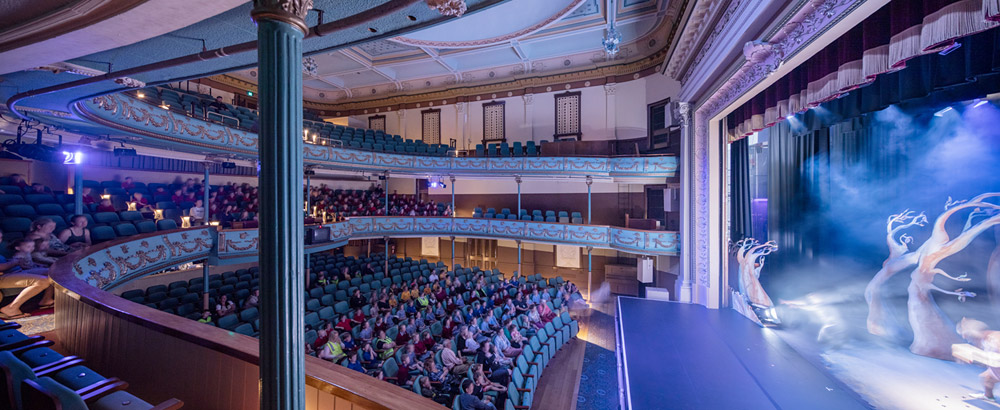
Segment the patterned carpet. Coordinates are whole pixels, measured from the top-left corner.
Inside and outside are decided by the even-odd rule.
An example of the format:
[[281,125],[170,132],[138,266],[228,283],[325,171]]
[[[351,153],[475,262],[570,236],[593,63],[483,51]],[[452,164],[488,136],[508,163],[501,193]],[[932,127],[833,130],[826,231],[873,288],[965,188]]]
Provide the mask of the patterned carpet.
[[589,318],[587,341],[583,362],[579,392],[577,399],[577,410],[614,410],[619,408],[617,372],[617,363],[615,355],[614,328],[614,317],[601,311],[614,311],[609,308],[599,307],[592,312]]
[[31,335],[51,331],[55,328],[54,314],[51,314],[51,308],[48,314],[40,315],[35,315],[25,318],[13,320],[13,322],[19,323],[21,326],[20,331],[26,335]]

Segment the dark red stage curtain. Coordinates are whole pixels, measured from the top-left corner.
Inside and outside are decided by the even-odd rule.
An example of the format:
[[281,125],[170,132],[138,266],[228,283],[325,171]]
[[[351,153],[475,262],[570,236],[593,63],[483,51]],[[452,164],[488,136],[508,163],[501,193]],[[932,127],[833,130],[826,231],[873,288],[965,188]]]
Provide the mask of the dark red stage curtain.
[[[954,50],[945,56],[947,61],[938,66],[922,65],[899,75],[899,84],[880,86],[892,88],[889,93],[899,100],[922,98],[937,89],[957,86],[991,71],[995,61],[1000,60],[1000,51],[990,47],[978,36],[971,36],[1000,26],[1000,0],[893,0],[764,91],[744,104],[738,115],[730,115],[728,123],[730,141],[735,141],[763,128],[771,126],[789,116],[835,99],[848,92],[871,83],[878,76],[906,68],[909,60],[924,55],[936,53],[962,45],[965,50]],[[887,99],[866,102],[860,109],[882,106]],[[965,38],[968,44],[955,44],[959,38]],[[962,70],[951,70],[960,65]]]

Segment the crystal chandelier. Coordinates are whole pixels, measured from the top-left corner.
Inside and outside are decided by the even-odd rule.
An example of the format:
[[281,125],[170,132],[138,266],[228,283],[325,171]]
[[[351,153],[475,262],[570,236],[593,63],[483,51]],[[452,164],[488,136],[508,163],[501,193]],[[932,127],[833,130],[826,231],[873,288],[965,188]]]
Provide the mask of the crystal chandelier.
[[619,48],[622,38],[621,34],[612,23],[607,28],[605,36],[602,41],[603,48],[609,58],[614,58],[621,48]]
[[305,57],[302,62],[303,68],[303,73],[313,77],[317,76],[318,65],[313,57]]

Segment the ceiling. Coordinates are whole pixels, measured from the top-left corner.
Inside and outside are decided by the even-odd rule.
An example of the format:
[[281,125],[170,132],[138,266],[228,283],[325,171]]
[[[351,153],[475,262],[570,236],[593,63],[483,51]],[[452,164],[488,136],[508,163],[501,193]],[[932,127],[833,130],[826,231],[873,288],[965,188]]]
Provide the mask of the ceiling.
[[91,54],[135,43],[180,29],[236,7],[246,0],[216,0],[212,1],[192,0],[153,1],[143,0],[32,0],[28,1],[0,1],[0,74],[4,74],[65,61]]
[[[368,42],[327,53],[312,55],[318,66],[315,75],[304,76],[304,96],[307,101],[328,104],[384,97],[452,86],[456,84],[500,82],[527,76],[585,69],[639,59],[662,49],[669,30],[675,22],[665,17],[669,0],[511,0],[480,12],[400,36]],[[609,62],[601,44],[610,15],[623,36],[621,50],[615,60]],[[257,73],[255,67],[214,77],[221,82],[233,85],[255,85]],[[609,13],[609,3],[615,6]]]

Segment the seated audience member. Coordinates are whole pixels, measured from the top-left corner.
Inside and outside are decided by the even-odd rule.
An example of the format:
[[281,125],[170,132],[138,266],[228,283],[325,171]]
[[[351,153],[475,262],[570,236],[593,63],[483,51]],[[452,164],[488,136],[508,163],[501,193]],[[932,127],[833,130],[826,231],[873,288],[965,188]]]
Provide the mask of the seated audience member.
[[135,183],[134,183],[132,178],[130,177],[125,177],[121,184],[122,189],[129,190],[131,190],[135,188]]
[[476,386],[474,390],[479,397],[489,397],[483,393],[491,391],[498,392],[497,399],[498,402],[502,403],[506,401],[506,388],[504,384],[497,383],[486,377],[482,365],[477,364],[472,367],[474,381]]
[[371,340],[373,336],[373,330],[368,320],[361,323],[362,328],[359,332],[358,338],[366,342]]
[[201,317],[197,321],[201,323],[211,323],[212,321],[211,311],[209,310],[204,310],[201,315]]
[[95,198],[92,195],[92,188],[90,187],[83,187],[82,192],[82,202],[85,206],[86,205],[92,204],[96,202]]
[[253,291],[244,302],[243,309],[247,309],[259,306],[259,302],[260,292],[259,288],[253,290]]
[[[462,410],[496,410],[496,406],[488,400],[483,400],[472,395],[476,388],[472,380],[465,379],[461,385],[461,393],[458,399],[459,407]],[[491,395],[486,397],[491,399]]]
[[44,194],[45,192],[45,186],[39,183],[32,183],[30,187],[30,193],[35,194]]
[[331,361],[335,363],[342,359],[345,355],[339,332],[333,331],[328,336],[327,342],[319,353],[319,358]]
[[182,204],[181,203],[186,201],[186,197],[183,193],[183,189],[176,189],[171,197],[171,201],[178,205]]
[[[54,305],[53,292],[50,280],[47,276],[47,269],[37,267],[32,260],[31,254],[34,250],[35,241],[24,239],[18,239],[11,244],[14,254],[10,261],[0,254],[0,289],[17,288],[24,288],[11,303],[0,309],[0,319],[9,320],[30,316],[19,309],[22,305],[37,294],[44,292],[42,299],[39,303],[39,308],[48,308]],[[0,241],[2,241],[2,231],[0,231]]]
[[31,255],[34,262],[38,265],[46,268],[51,266],[58,259],[49,255],[47,252],[50,242],[48,239],[39,238],[34,240],[35,244],[35,249]]
[[360,358],[363,366],[367,369],[377,369],[381,367],[382,362],[377,354],[371,344],[366,342],[362,346],[359,351]]
[[45,239],[50,241],[49,248],[46,252],[49,256],[65,256],[72,249],[57,238],[53,233],[57,225],[50,217],[40,217],[32,222],[29,233],[24,237],[30,240]]
[[381,359],[385,359],[393,356],[394,352],[395,344],[392,339],[388,338],[384,330],[380,330],[375,343],[375,349],[381,352]]
[[216,315],[220,318],[233,313],[236,310],[235,303],[228,299],[228,295],[222,295],[219,300],[218,304],[216,306]]
[[143,194],[139,192],[135,192],[132,197],[131,204],[134,204],[136,210],[142,212],[153,212],[153,207],[149,203],[147,199],[143,197]]
[[352,329],[351,323],[347,316],[348,315],[341,315],[335,327],[338,330],[342,332],[350,332]]
[[352,309],[356,309],[360,308],[365,305],[366,302],[359,289],[356,289],[351,297],[349,301],[349,305]]
[[12,174],[10,177],[11,180],[10,185],[18,186],[19,187],[23,189],[23,188],[27,188],[29,186],[28,183],[22,178],[24,177],[19,174]]
[[351,352],[348,356],[347,368],[363,373],[366,373],[366,371],[362,364],[359,362],[358,353],[356,352]]
[[195,206],[190,208],[188,211],[188,216],[190,216],[193,223],[205,223],[205,210],[202,199],[199,199],[195,201]]
[[443,365],[444,365],[446,370],[452,374],[459,375],[466,373],[470,366],[464,357],[459,357],[452,348],[452,339],[445,339],[442,341],[443,347],[441,357]]
[[88,222],[85,216],[81,215],[77,215],[71,218],[71,226],[63,230],[58,236],[59,240],[72,249],[79,249],[88,247],[92,244],[90,234],[90,230],[87,228]]
[[107,198],[103,198],[96,208],[96,212],[114,212],[116,211],[112,204],[111,200]]
[[223,110],[227,109],[226,105],[223,100],[223,96],[217,96],[214,102],[212,102],[209,106],[214,109]]
[[342,344],[345,352],[350,352],[355,350],[357,346],[356,346],[351,333],[347,331],[342,337]]

